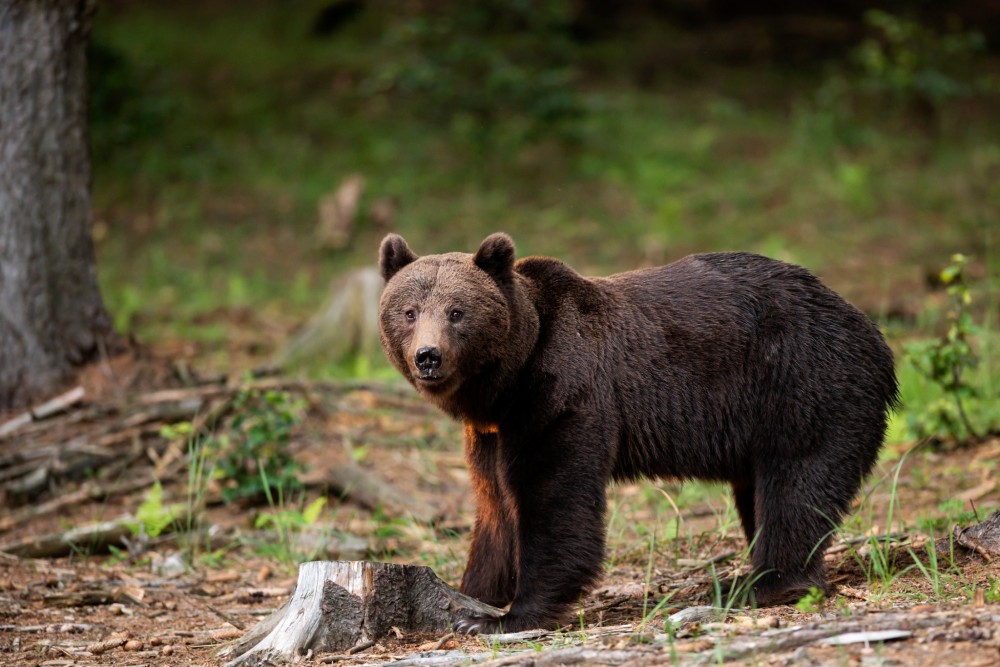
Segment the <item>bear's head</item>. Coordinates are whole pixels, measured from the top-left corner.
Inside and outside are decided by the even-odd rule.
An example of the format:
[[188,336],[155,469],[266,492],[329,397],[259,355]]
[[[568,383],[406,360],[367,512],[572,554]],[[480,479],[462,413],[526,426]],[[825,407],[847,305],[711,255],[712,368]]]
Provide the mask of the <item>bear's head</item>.
[[510,296],[514,288],[515,247],[509,235],[497,233],[485,238],[476,254],[452,253],[419,257],[414,254],[400,235],[390,234],[381,242],[379,266],[386,283],[380,302],[379,326],[382,345],[390,361],[418,390],[446,408],[454,404],[452,398],[468,380],[486,371],[492,376],[497,368],[504,366],[509,353],[513,315]]

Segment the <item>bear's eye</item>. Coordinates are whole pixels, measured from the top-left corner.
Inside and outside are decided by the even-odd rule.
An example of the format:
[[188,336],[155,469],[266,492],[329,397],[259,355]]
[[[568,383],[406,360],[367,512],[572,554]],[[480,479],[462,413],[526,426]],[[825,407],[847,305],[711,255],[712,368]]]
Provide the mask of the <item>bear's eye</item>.
[[413,322],[416,318],[416,313],[414,309],[409,309],[404,312],[404,316],[408,322]]
[[450,321],[454,323],[459,322],[462,318],[464,314],[461,310],[455,309],[450,311],[449,316]]

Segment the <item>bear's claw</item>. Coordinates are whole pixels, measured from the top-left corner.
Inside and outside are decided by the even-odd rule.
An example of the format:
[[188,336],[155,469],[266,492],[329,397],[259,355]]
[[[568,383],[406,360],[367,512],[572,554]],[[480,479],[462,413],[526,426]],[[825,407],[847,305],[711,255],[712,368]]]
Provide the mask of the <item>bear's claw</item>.
[[485,615],[470,615],[461,617],[453,623],[453,627],[456,632],[469,635],[490,634],[517,632],[542,627],[542,625],[530,619],[508,613],[499,617]]
[[462,618],[455,621],[453,625],[453,628],[457,633],[469,635],[476,635],[480,634],[481,628],[481,619],[475,618]]

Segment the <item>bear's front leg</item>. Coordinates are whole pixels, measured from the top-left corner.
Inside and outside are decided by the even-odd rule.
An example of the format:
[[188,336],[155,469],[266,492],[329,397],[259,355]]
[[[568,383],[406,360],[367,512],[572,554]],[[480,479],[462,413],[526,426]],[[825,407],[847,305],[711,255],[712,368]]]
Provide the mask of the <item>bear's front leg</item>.
[[604,556],[606,463],[604,453],[606,449],[595,442],[595,432],[582,433],[577,437],[547,437],[542,444],[504,442],[502,459],[507,466],[506,481],[513,492],[517,515],[517,586],[509,612],[500,618],[470,617],[459,620],[455,625],[457,631],[473,634],[478,633],[513,632],[542,627],[556,627],[564,621],[569,610],[601,574]]
[[501,474],[502,467],[498,466],[499,446],[496,431],[482,431],[471,425],[467,425],[465,446],[467,463],[476,500],[476,517],[467,565],[460,588],[463,593],[493,606],[504,607],[514,599],[517,581],[516,566],[517,521],[513,493],[504,486]]

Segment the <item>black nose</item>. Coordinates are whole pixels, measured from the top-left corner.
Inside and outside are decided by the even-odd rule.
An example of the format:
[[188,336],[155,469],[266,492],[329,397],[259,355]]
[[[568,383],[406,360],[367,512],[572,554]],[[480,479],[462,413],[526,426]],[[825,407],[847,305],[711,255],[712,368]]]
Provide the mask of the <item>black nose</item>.
[[427,371],[434,370],[440,367],[442,358],[439,348],[433,347],[423,347],[416,351],[414,359],[417,368],[423,371]]

